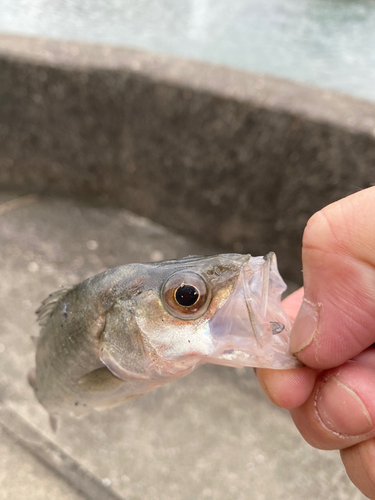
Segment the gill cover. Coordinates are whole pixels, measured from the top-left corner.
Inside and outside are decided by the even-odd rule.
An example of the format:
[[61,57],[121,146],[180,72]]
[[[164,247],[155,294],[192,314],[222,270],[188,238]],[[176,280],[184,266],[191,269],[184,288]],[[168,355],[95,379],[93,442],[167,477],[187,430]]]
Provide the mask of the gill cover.
[[105,326],[100,341],[100,359],[109,370],[117,377],[123,380],[131,378],[147,378],[148,374],[145,373],[144,357],[142,340],[138,332],[137,326],[134,317],[134,312],[130,301],[123,301],[119,300],[113,306],[106,316]]

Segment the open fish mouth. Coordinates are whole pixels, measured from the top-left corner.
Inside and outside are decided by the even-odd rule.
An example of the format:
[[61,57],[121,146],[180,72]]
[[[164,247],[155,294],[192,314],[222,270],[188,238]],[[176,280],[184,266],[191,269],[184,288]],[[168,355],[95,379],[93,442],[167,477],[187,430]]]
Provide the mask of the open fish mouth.
[[215,350],[214,354],[204,361],[211,363],[235,367],[261,367],[278,369],[298,367],[302,365],[290,352],[290,332],[292,324],[290,319],[281,306],[281,295],[286,290],[286,286],[279,273],[275,253],[270,253],[263,257],[250,257],[242,267],[236,284],[232,293],[224,305],[209,321],[209,329],[214,342]]

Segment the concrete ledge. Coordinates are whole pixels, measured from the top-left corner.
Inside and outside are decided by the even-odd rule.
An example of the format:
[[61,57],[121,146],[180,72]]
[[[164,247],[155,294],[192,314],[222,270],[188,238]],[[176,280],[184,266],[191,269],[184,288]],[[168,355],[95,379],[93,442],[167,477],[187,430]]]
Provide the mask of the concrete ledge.
[[0,188],[30,192],[62,194],[125,207],[181,232],[227,249],[258,254],[273,250],[277,252],[283,276],[296,281],[300,280],[300,240],[305,222],[312,213],[332,201],[371,184],[375,171],[375,104],[266,76],[134,50],[0,35]]

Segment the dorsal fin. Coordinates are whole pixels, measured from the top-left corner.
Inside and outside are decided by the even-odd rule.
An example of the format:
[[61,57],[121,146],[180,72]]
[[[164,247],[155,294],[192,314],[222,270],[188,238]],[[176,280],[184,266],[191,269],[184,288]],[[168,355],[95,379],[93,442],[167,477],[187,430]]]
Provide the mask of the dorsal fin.
[[41,327],[45,325],[55,309],[57,303],[75,286],[65,286],[51,294],[43,301],[39,307],[36,312],[38,322]]

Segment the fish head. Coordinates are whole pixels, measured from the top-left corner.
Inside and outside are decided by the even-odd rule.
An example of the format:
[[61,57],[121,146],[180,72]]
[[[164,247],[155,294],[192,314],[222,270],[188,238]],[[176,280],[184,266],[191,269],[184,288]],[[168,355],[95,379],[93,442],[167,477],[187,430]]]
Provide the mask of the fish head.
[[222,254],[210,257],[188,257],[180,260],[138,265],[134,269],[132,281],[128,286],[123,301],[121,296],[108,316],[102,341],[101,360],[118,377],[124,379],[131,377],[159,380],[182,377],[201,364],[207,362],[237,367],[246,366],[257,366],[273,368],[287,368],[299,366],[298,360],[290,354],[289,343],[291,321],[281,307],[281,295],[286,287],[278,272],[275,254],[271,253],[264,257],[235,254]]
[[215,354],[215,340],[210,333],[209,322],[230,297],[239,278],[241,270],[250,259],[250,255],[230,254],[222,254],[208,257],[194,256],[182,259],[155,263],[134,265],[131,279],[127,281],[126,293],[118,298],[114,306],[107,314],[106,325],[102,339],[100,354],[102,362],[119,378],[140,377],[138,378],[159,379],[183,376],[210,357]]

